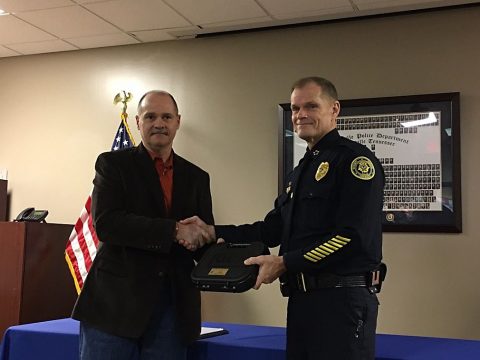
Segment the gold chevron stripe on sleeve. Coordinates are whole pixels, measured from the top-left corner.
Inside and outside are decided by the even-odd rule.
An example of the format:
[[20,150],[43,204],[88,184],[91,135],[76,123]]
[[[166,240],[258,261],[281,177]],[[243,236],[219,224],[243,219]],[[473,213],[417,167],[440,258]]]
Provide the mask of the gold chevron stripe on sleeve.
[[322,258],[316,255],[310,251],[311,252],[309,252],[306,254],[313,258],[317,260],[321,260]]
[[314,254],[322,258],[326,257],[328,255],[325,255],[314,249],[315,250],[311,250],[310,253]]
[[335,249],[336,250],[337,250],[343,247],[343,245],[340,245],[336,243],[331,239],[331,240],[327,241],[327,242],[329,245],[334,247]]
[[319,246],[322,250],[323,250],[329,253],[330,254],[334,252],[334,251],[325,246],[325,243]]
[[307,254],[304,254],[303,257],[308,260],[315,263],[319,260],[317,260],[311,257]]
[[349,242],[352,240],[350,239],[345,237],[339,236],[341,235],[336,235],[335,238],[337,238],[339,240],[343,240],[347,242]]
[[334,251],[338,250],[337,249],[337,248],[333,246],[327,242],[326,241],[323,245]]
[[334,237],[313,249],[304,254],[303,257],[308,260],[315,263],[323,259],[341,249],[351,241],[351,239],[338,235]]
[[326,256],[328,256],[330,253],[324,250],[323,251],[320,247],[316,247],[318,248],[315,248],[315,250],[322,254]]
[[333,238],[329,241],[332,243],[334,243],[339,246],[342,247],[347,244],[349,243],[347,242],[346,242],[336,239],[337,238]]

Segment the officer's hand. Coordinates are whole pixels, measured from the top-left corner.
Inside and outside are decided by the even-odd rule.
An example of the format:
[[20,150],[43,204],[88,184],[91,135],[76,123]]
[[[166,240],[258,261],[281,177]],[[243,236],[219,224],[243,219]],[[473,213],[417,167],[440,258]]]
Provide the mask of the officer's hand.
[[246,265],[259,265],[259,273],[257,277],[256,283],[253,288],[257,290],[260,288],[261,284],[269,284],[276,280],[281,275],[286,271],[286,268],[282,256],[270,255],[263,255],[255,257],[251,257],[245,260],[244,263]]

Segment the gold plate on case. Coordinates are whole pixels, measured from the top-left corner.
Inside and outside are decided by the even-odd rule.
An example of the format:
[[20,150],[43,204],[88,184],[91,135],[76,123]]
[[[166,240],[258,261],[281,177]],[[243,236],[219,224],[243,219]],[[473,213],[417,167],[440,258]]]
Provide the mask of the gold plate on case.
[[222,276],[226,275],[229,270],[228,268],[213,268],[209,271],[208,275],[218,276]]

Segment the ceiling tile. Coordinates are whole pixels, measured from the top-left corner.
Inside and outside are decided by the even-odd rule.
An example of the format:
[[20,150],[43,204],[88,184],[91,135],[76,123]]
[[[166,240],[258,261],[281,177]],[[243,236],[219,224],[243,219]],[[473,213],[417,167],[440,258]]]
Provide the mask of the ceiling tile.
[[267,26],[272,25],[271,20],[272,22],[272,17],[268,17],[264,16],[266,17],[252,18],[222,22],[207,24],[203,24],[201,28],[208,29],[221,28],[225,28],[224,32],[225,31],[229,31],[232,29],[248,29],[257,26],[248,26],[251,25],[256,25]]
[[6,44],[26,42],[41,41],[55,39],[55,37],[19,19],[12,15],[8,15],[4,16],[0,16],[0,44]]
[[200,2],[197,0],[163,0],[166,2],[183,15],[190,21],[197,25],[225,22],[242,19],[263,17],[267,15],[263,9],[253,0],[203,0]]
[[177,37],[173,35],[170,34],[168,29],[163,29],[165,30],[155,30],[139,31],[133,32],[131,33],[137,37],[137,38],[143,42],[151,42],[160,41],[173,40],[177,39]]
[[136,44],[141,42],[126,34],[122,33],[115,34],[111,34],[91,36],[85,37],[72,38],[64,39],[82,49],[103,47],[124,45],[131,44]]
[[7,12],[11,13],[34,10],[45,9],[65,6],[69,6],[75,4],[70,0],[0,0],[0,9],[4,10]]
[[288,13],[275,15],[275,18],[279,20],[284,20],[288,19],[295,20],[290,22],[294,24],[297,23],[302,23],[316,21],[321,21],[341,18],[352,17],[357,16],[358,10],[357,12],[349,5],[344,7],[338,8],[332,8],[314,11],[303,12],[293,13]]
[[279,19],[320,16],[326,14],[330,14],[338,11],[339,12],[352,11],[354,10],[349,0],[324,0],[320,1],[316,0],[297,0],[293,1],[289,0],[257,0],[265,9],[270,14]]
[[0,46],[0,57],[7,57],[21,55],[21,54],[9,49],[2,46]]
[[117,28],[79,6],[70,6],[67,7],[18,13],[17,16],[32,24],[41,28],[50,33],[62,38],[68,38],[121,32]]
[[444,0],[439,0],[435,1],[429,0],[353,0],[360,10],[381,9],[394,9],[397,11],[402,8],[406,10],[410,9],[431,8],[429,7],[452,5],[473,2],[473,1]]
[[61,40],[50,40],[52,41],[47,41],[28,43],[16,44],[8,45],[12,49],[26,55],[29,54],[34,54],[55,52],[64,51],[77,50],[77,48]]
[[116,0],[73,0],[77,3],[82,4],[96,3],[100,2],[113,1],[118,1]]
[[156,0],[117,0],[91,4],[86,4],[85,7],[122,29],[126,31],[136,31],[162,29],[188,26],[193,25],[186,20],[163,2]]
[[0,0],[0,8],[12,14],[0,17],[0,57],[16,55],[16,48],[21,49],[27,53],[35,53],[70,50],[77,48],[89,48],[188,38],[192,38],[200,34],[313,22],[366,15],[386,14],[402,11],[475,3],[480,3],[480,0],[233,0]]
[[169,40],[188,39],[195,38],[201,29],[196,26],[190,26],[186,27],[178,27],[170,29],[155,30],[145,31],[132,32],[138,39],[144,42],[149,42]]

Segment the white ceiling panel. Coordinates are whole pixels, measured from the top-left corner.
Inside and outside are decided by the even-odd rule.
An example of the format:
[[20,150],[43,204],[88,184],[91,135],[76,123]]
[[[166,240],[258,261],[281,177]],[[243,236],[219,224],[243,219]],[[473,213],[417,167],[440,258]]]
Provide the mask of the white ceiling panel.
[[360,10],[364,10],[386,8],[390,8],[404,5],[413,4],[419,4],[427,2],[430,3],[433,1],[423,0],[356,0],[355,3]]
[[331,11],[331,9],[344,9],[348,8],[353,11],[353,8],[348,0],[321,0],[323,1],[313,0],[257,0],[261,6],[263,6],[267,12],[276,17],[280,16],[285,19],[289,13],[291,17],[295,17],[295,14],[306,14],[310,16],[314,16],[326,12]]
[[131,34],[135,35],[140,41],[145,42],[149,42],[170,40],[181,39],[194,38],[197,33],[198,33],[199,29],[197,26],[189,26],[187,27],[181,27],[169,29],[140,31],[132,32]]
[[263,9],[253,0],[204,0],[200,1],[196,0],[163,0],[166,2],[183,15],[190,21],[197,25],[213,23],[225,22],[242,19],[263,17],[267,15]]
[[0,0],[0,9],[10,13],[21,12],[25,11],[45,9],[66,6],[75,4],[70,0]]
[[151,42],[160,41],[173,40],[177,39],[177,37],[173,35],[170,34],[168,29],[166,30],[154,30],[138,31],[132,32],[137,38],[143,42]]
[[235,20],[231,21],[214,23],[208,24],[202,24],[202,28],[210,30],[214,30],[217,32],[216,28],[223,28],[223,31],[229,31],[235,29],[235,30],[242,29],[246,29],[256,27],[250,25],[258,25],[267,26],[271,25],[272,17],[261,17],[259,18],[254,18]]
[[79,4],[86,4],[102,2],[109,1],[118,1],[116,0],[72,0]]
[[30,54],[34,54],[55,52],[77,50],[77,48],[61,40],[52,40],[50,41],[40,42],[26,43],[10,45],[9,47],[18,52],[25,55]]
[[356,17],[368,15],[378,15],[457,5],[475,4],[480,7],[480,0],[0,0],[0,8],[11,14],[0,17],[0,57],[14,56],[18,50],[26,54],[121,45],[148,42],[193,38],[205,34],[254,29]]
[[310,22],[350,17],[356,16],[353,8],[349,5],[344,7],[336,8],[328,8],[320,10],[310,11],[305,12],[285,13],[280,13],[275,15],[275,18],[280,20],[291,19],[295,19],[294,23]]
[[409,10],[427,8],[443,6],[448,6],[460,4],[471,3],[478,2],[476,1],[470,1],[448,0],[405,0],[354,0],[354,2],[360,10],[382,9],[401,10]]
[[173,10],[163,2],[158,0],[117,0],[91,4],[87,4],[84,6],[113,24],[126,31],[133,31],[163,29],[169,28],[189,26],[194,24],[189,23],[186,19]]
[[14,51],[9,49],[2,46],[0,46],[0,57],[7,57],[21,55],[20,53]]
[[71,6],[60,8],[19,13],[18,12],[17,16],[32,24],[41,28],[56,36],[63,38],[68,38],[120,32],[117,28],[99,18],[88,11],[78,6]]
[[39,41],[43,41],[53,39],[55,39],[55,37],[19,19],[12,15],[7,15],[3,16],[0,16],[0,43],[5,45],[15,43]]
[[111,34],[91,36],[85,37],[71,38],[65,39],[69,42],[82,49],[95,48],[100,47],[115,46],[140,43],[141,42],[128,35],[123,33],[118,33],[116,34]]

